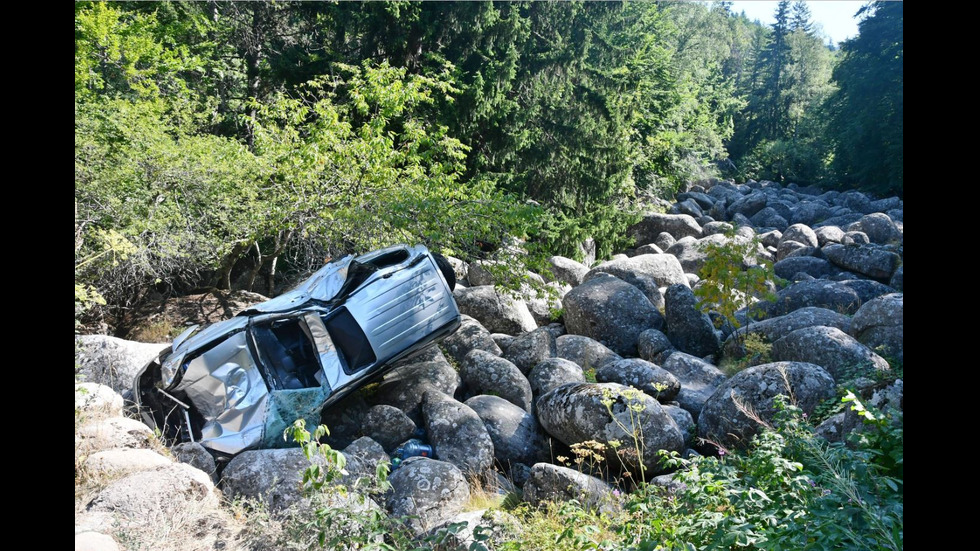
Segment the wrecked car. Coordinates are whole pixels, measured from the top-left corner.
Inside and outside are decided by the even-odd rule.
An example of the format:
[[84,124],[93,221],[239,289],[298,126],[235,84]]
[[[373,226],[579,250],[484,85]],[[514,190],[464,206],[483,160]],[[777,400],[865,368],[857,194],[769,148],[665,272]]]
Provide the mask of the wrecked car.
[[200,328],[192,326],[135,376],[134,393],[143,420],[173,442],[198,442],[220,459],[250,449],[285,446],[283,431],[298,419],[305,419],[308,426],[317,426],[323,409],[388,371],[399,360],[454,332],[460,323],[460,314],[452,294],[456,279],[446,259],[422,246],[401,245],[330,262],[291,291],[243,311],[235,317]]

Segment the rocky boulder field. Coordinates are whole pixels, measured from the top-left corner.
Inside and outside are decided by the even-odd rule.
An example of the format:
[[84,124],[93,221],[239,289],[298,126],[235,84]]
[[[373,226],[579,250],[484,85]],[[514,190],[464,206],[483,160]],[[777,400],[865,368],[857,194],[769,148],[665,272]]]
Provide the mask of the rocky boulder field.
[[[811,416],[846,383],[874,395],[877,404],[902,409],[902,380],[878,389],[876,375],[901,368],[903,357],[903,201],[896,197],[875,199],[859,192],[838,192],[752,181],[742,185],[723,181],[681,192],[666,213],[647,212],[630,230],[636,246],[604,262],[586,265],[564,257],[551,257],[552,272],[531,275],[557,292],[557,302],[516,296],[497,288],[484,265],[453,262],[461,278],[454,294],[463,316],[462,327],[438,345],[403,361],[383,379],[323,413],[331,432],[327,442],[347,457],[346,492],[330,497],[339,506],[407,518],[408,528],[419,537],[450,524],[465,523],[449,544],[465,550],[477,526],[513,539],[521,528],[503,511],[474,508],[476,493],[508,493],[532,504],[573,499],[600,510],[615,510],[623,482],[667,474],[659,453],[711,454],[743,447],[775,413],[782,395]],[[299,489],[303,471],[310,464],[300,449],[250,450],[219,464],[197,443],[167,448],[131,412],[131,383],[136,371],[167,344],[152,345],[90,334],[76,337],[76,549],[166,548],[179,540],[177,548],[220,549],[256,546],[245,543],[255,527],[242,524],[234,508],[245,499],[263,502],[273,520],[299,515],[311,504]],[[753,243],[755,262],[768,259],[779,282],[769,297],[736,314],[736,325],[700,306],[696,294],[708,244],[723,245],[734,241]],[[390,476],[391,489],[383,494],[361,492],[356,480],[373,475],[376,466],[405,441],[420,434],[434,448],[434,456],[405,459]],[[837,440],[856,424],[843,413],[825,420],[819,432]],[[602,459],[575,464],[574,457],[590,449]]]

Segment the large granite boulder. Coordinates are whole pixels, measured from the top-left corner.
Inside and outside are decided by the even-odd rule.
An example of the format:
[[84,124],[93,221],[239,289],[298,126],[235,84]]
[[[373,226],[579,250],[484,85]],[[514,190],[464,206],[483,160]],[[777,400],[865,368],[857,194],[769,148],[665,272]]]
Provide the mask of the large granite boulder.
[[817,406],[823,401],[834,396],[835,382],[832,376],[820,366],[803,362],[774,362],[745,369],[723,383],[707,401],[698,419],[699,437],[725,448],[746,447],[751,439],[764,425],[772,421],[777,410],[777,397],[800,408],[805,413],[812,414]]
[[650,328],[659,329],[664,325],[663,317],[642,292],[634,286],[610,275],[593,279],[575,288],[564,297],[566,328],[570,333],[587,336],[598,341],[620,355],[635,355],[637,350],[636,345],[639,334]]
[[[655,399],[634,389],[613,383],[581,383],[561,386],[540,397],[536,407],[539,421],[547,432],[569,446],[591,440],[606,445],[607,459],[611,465],[618,465],[621,460],[630,469],[638,471],[641,465],[652,475],[664,469],[659,456],[661,450],[682,452],[684,439],[678,426]],[[630,443],[634,441],[634,436],[642,439],[642,456]],[[623,445],[618,448],[609,445],[616,440]]]

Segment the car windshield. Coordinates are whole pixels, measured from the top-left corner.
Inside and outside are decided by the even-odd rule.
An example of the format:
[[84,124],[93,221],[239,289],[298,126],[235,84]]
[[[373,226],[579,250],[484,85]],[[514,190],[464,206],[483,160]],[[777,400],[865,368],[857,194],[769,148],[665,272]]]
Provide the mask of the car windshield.
[[253,326],[252,333],[256,350],[270,380],[270,385],[275,389],[293,389],[310,388],[320,386],[318,379],[320,368],[317,352],[308,329],[302,318],[289,318]]

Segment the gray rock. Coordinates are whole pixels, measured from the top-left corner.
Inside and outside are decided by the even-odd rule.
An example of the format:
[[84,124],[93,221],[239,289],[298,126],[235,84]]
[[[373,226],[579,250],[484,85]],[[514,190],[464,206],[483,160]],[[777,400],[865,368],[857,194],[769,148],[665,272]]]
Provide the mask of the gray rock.
[[758,227],[769,228],[773,228],[781,231],[786,229],[790,223],[773,207],[767,206],[754,215],[750,218],[751,222]]
[[889,283],[889,286],[903,293],[903,264],[896,269]]
[[405,412],[412,421],[419,425],[421,421],[421,408],[422,398],[425,392],[431,390],[436,390],[450,396],[454,395],[462,382],[459,373],[450,366],[441,362],[424,362],[395,369],[384,376],[378,389],[376,399],[378,403],[391,405]]
[[171,464],[171,460],[154,451],[147,449],[134,449],[123,448],[100,451],[88,456],[84,463],[85,467],[88,471],[114,475],[127,474],[133,472],[148,470]]
[[584,276],[589,270],[585,265],[574,260],[559,256],[554,256],[547,259],[551,267],[551,271],[557,281],[566,283],[574,287],[582,283]]
[[860,231],[867,235],[871,243],[880,244],[886,244],[901,241],[902,234],[888,215],[880,212],[864,215],[860,220],[847,227],[848,231]]
[[75,551],[118,551],[121,549],[112,537],[102,533],[89,531],[76,534],[74,537],[74,547]]
[[782,237],[782,232],[777,230],[773,230],[764,233],[758,236],[760,242],[763,246],[768,247],[777,247]]
[[684,238],[679,240],[666,250],[666,254],[675,256],[685,273],[697,273],[703,265],[707,257],[703,247],[710,243],[721,244],[727,243],[727,238],[723,235],[717,234],[708,236],[700,241],[693,238]]
[[728,222],[718,221],[714,221],[708,223],[703,226],[703,232],[704,236],[719,234],[726,234],[735,230],[734,226]]
[[555,357],[544,360],[534,367],[528,374],[528,380],[535,398],[559,386],[569,383],[586,382],[582,367],[567,359]]
[[136,342],[103,335],[77,335],[75,339],[76,380],[103,384],[118,392],[125,398],[131,395],[134,379],[137,373],[161,352],[168,347],[170,343],[152,344]]
[[688,199],[674,204],[671,208],[672,213],[689,215],[696,219],[704,215],[701,208],[695,201]]
[[426,392],[423,402],[423,413],[427,435],[437,457],[454,465],[468,475],[481,476],[491,467],[494,456],[493,444],[482,420],[470,407],[438,392],[430,390]]
[[[864,419],[853,408],[846,408],[845,411],[828,418],[815,429],[816,434],[831,442],[844,442],[849,434],[856,430],[865,430],[867,426]],[[899,425],[902,421],[902,417],[904,393],[902,380],[898,379],[887,387],[875,391],[870,399],[861,398],[862,403],[872,406],[882,412],[895,425]]]
[[631,226],[628,230],[628,234],[634,238],[638,246],[649,243],[655,243],[658,235],[663,232],[669,233],[676,239],[688,236],[699,238],[702,234],[702,229],[697,223],[692,216],[684,214],[671,214],[652,213],[644,215],[642,220]]
[[476,320],[470,316],[463,315],[460,327],[456,332],[444,339],[442,343],[449,355],[458,363],[472,350],[477,349],[484,350],[496,355],[502,355],[502,351],[492,337],[491,333]]
[[596,372],[596,380],[601,383],[610,382],[633,387],[639,389],[662,403],[673,400],[681,389],[681,385],[678,379],[673,375],[659,366],[645,360],[636,358],[627,358],[606,365]]
[[899,255],[891,251],[876,246],[864,245],[851,245],[831,244],[823,247],[822,251],[831,262],[840,267],[879,280],[889,280],[901,262]]
[[664,410],[674,421],[678,426],[684,438],[684,443],[685,447],[689,447],[692,443],[697,432],[694,419],[690,412],[677,405],[663,405]]
[[762,210],[766,206],[768,199],[765,193],[759,192],[753,192],[737,200],[728,206],[727,211],[728,218],[731,219],[737,214],[741,215],[745,217],[750,217]]
[[871,202],[871,207],[874,212],[886,212],[896,209],[903,209],[903,202],[899,197],[894,196],[876,200]]
[[523,488],[524,500],[535,506],[556,502],[575,500],[587,508],[610,514],[619,508],[610,486],[599,479],[569,468],[546,463],[537,463],[531,469],[529,477]]
[[498,262],[481,260],[478,260],[469,264],[467,278],[471,286],[483,286],[495,284],[494,278],[490,271],[487,269],[488,265],[502,264]]
[[[687,485],[681,481],[677,480],[674,473],[661,475],[652,478],[649,482],[652,485],[661,488],[669,494],[675,494],[683,491],[687,489]],[[697,453],[690,449],[685,451]]]
[[870,240],[867,235],[859,231],[847,231],[841,241],[841,244],[846,245],[866,245],[870,244]]
[[857,311],[861,304],[860,296],[852,289],[840,282],[819,279],[817,280],[801,281],[793,284],[780,291],[775,302],[768,306],[767,310],[770,316],[781,316],[804,307],[817,307],[824,308],[847,314],[851,314]]
[[843,382],[878,371],[890,370],[886,361],[849,335],[834,327],[815,326],[796,330],[773,343],[771,355],[774,361],[805,361],[819,365],[829,372],[837,381]]
[[812,248],[805,244],[797,241],[782,239],[777,247],[776,253],[776,257],[777,262],[792,256],[797,256],[797,251],[803,250],[808,253]]
[[[551,283],[543,283],[543,288],[539,291],[526,286],[522,290],[522,295],[533,318],[538,326],[543,326],[549,324],[562,312],[563,307],[561,297],[572,288],[566,284]],[[530,275],[535,275],[529,272]]]
[[641,358],[655,364],[661,364],[676,350],[666,334],[656,329],[650,329],[641,333],[638,339],[638,353]]
[[537,325],[526,304],[523,300],[516,299],[505,293],[498,293],[492,285],[476,286],[465,289],[457,288],[453,293],[461,313],[471,316],[477,320],[489,331],[510,334],[517,334],[535,329]]
[[569,360],[580,366],[583,370],[596,369],[600,368],[607,363],[619,360],[621,356],[599,342],[589,337],[578,335],[564,335],[556,338],[558,357]]
[[848,190],[840,194],[836,200],[836,204],[857,212],[862,213],[872,212],[871,201],[864,193],[852,190]]
[[822,247],[828,244],[841,243],[845,236],[845,232],[836,226],[824,226],[816,229],[815,231],[818,241],[818,246]]
[[681,407],[689,412],[696,420],[707,400],[726,379],[725,375],[715,366],[699,358],[680,352],[674,352],[661,366],[676,377],[681,382],[681,389],[675,399]]
[[793,215],[793,211],[796,205],[794,196],[781,196],[779,200],[774,201],[770,200],[767,204],[767,208],[772,208],[778,216],[784,220],[787,227],[790,225],[788,221]]
[[896,292],[896,289],[877,281],[865,279],[851,279],[849,280],[841,280],[841,283],[855,291],[861,300],[862,304],[880,296]]
[[83,443],[87,449],[134,448],[150,448],[155,440],[153,432],[149,427],[142,423],[133,419],[122,417],[113,417],[85,424],[76,431],[76,439]]
[[[369,408],[368,404],[360,393],[353,393],[323,409],[321,416],[320,423],[328,426],[331,433],[323,438],[322,442],[328,444],[335,449],[340,449],[349,445],[355,440],[362,435],[363,420]],[[442,361],[448,368],[448,362]]]
[[461,512],[470,495],[469,487],[464,476],[456,466],[451,463],[422,457],[412,457],[402,462],[401,466],[388,478],[392,486],[392,494],[388,501],[388,506],[393,516],[403,518],[409,527],[418,535],[422,534]]
[[798,257],[809,257],[824,258],[821,249],[817,247],[803,246],[805,247],[795,247],[790,251],[786,253],[782,259]]
[[347,462],[346,469],[349,473],[340,480],[344,485],[355,488],[365,485],[369,486],[375,479],[379,463],[390,463],[390,458],[382,446],[370,437],[361,437],[342,450]]
[[832,211],[826,204],[819,201],[806,201],[801,203],[794,209],[793,214],[789,220],[792,224],[801,223],[811,226],[832,216]]
[[737,212],[731,219],[731,223],[737,227],[735,228],[749,227],[753,226],[751,220],[747,217]]
[[[248,450],[237,454],[222,471],[221,482],[222,492],[231,500],[244,497],[262,501],[274,512],[281,512],[300,503],[303,499],[301,488],[303,473],[311,464],[300,448]],[[325,465],[324,461],[318,455],[318,464]]]
[[843,228],[859,220],[862,214],[844,211],[842,214],[836,214],[828,218],[811,225],[815,229],[821,226],[837,226]]
[[[613,275],[644,290],[638,282],[654,281],[653,288],[664,287],[674,284],[687,284],[683,269],[677,258],[669,254],[643,254],[623,260],[603,262],[592,269],[589,274],[601,272]],[[587,274],[585,281],[590,279]]]
[[665,232],[661,232],[655,239],[654,243],[657,247],[663,251],[665,251],[675,243],[676,239],[669,233]]
[[[516,337],[508,335],[501,333],[492,333],[491,337],[493,341],[502,351],[506,351],[513,343]],[[501,356],[504,354],[501,352]]]
[[652,328],[659,329],[663,327],[664,321],[662,316],[644,295],[636,287],[610,275],[591,280],[575,288],[564,297],[566,327],[570,333],[582,335],[595,339],[619,354],[624,355],[635,355],[637,338],[642,331]]
[[[509,513],[496,509],[482,509],[458,514],[433,529],[429,534],[441,541],[438,548],[448,551],[466,551],[470,549],[487,549],[491,550],[499,548],[498,544],[505,542],[520,541],[523,527],[518,519]],[[444,532],[446,536],[444,542],[440,532]]]
[[518,367],[508,360],[481,350],[473,350],[464,359],[460,367],[460,376],[474,395],[485,394],[492,394],[501,397],[526,411],[531,411],[532,393],[530,384]]
[[708,316],[700,311],[697,304],[697,300],[689,287],[681,285],[671,285],[665,293],[666,309],[667,334],[672,344],[679,350],[700,357],[717,354],[720,349],[721,343]]
[[795,241],[811,247],[815,247],[819,246],[819,239],[815,231],[805,224],[796,223],[786,229],[783,233],[780,241]]
[[557,322],[553,322],[545,326],[546,330],[547,329],[554,335],[556,339],[566,334],[565,326],[561,323]]
[[716,199],[706,193],[694,191],[688,191],[677,194],[676,199],[679,201],[694,200],[701,209],[710,209],[713,205]]
[[[560,441],[570,446],[575,444],[592,440],[607,445],[606,455],[610,465],[618,465],[620,460],[635,473],[641,465],[646,468],[649,474],[655,474],[663,470],[659,455],[660,450],[679,451],[683,449],[684,438],[676,424],[655,399],[643,393],[615,383],[582,383],[561,386],[539,397],[536,407],[539,421],[545,430]],[[635,433],[642,437],[642,456],[638,457],[635,450],[629,446]],[[616,449],[608,444],[617,440],[624,445]],[[611,399],[611,406],[607,407],[603,402]]]
[[899,362],[903,362],[903,293],[895,293],[876,298],[863,305],[853,317],[850,333],[859,341],[873,350],[889,358],[893,358]]
[[386,452],[391,453],[399,445],[412,437],[417,428],[416,424],[401,410],[393,406],[382,404],[371,407],[363,418],[363,433],[381,445]]
[[707,195],[715,199],[716,203],[722,201],[734,201],[739,199],[742,197],[742,193],[731,184],[725,183],[720,183],[713,186],[707,191]]
[[643,245],[635,249],[636,253],[635,256],[643,255],[648,254],[663,254],[664,251],[659,247],[655,244],[651,243],[649,244]]
[[209,476],[215,484],[218,480],[217,466],[213,457],[201,444],[194,442],[177,443],[171,450],[176,460],[181,463],[187,464],[200,470]]
[[550,459],[550,449],[548,440],[535,418],[526,411],[497,396],[480,395],[469,399],[465,402],[482,420],[493,443],[494,457],[500,465],[505,466],[515,463],[532,464]]
[[188,465],[177,463],[172,463],[150,470],[135,472],[113,482],[103,489],[89,505],[87,510],[98,512],[111,512],[117,518],[132,522],[147,522],[148,513],[152,515],[160,515],[165,518],[183,514],[190,508],[216,507],[218,502],[212,481],[205,473]]
[[770,423],[776,412],[776,396],[784,396],[787,402],[791,401],[805,413],[812,414],[819,403],[834,396],[835,380],[822,368],[813,364],[801,362],[774,362],[748,368],[738,373],[721,385],[707,401],[698,419],[699,437],[727,448],[747,446],[750,440],[762,427],[761,422]]
[[795,275],[799,273],[803,273],[815,278],[826,278],[840,271],[833,266],[830,262],[824,259],[810,256],[795,256],[782,259],[773,265],[773,269],[776,276],[784,279],[793,280]]
[[122,397],[110,387],[97,383],[75,383],[75,410],[80,413],[89,413],[102,414],[110,416],[121,416],[124,403]]
[[851,331],[851,319],[847,316],[824,308],[812,307],[805,307],[784,315],[752,323],[737,330],[724,344],[724,356],[739,358],[745,355],[745,351],[740,342],[749,334],[757,334],[766,342],[772,343],[798,329],[807,327],[820,326],[835,327],[847,333]]
[[516,337],[508,347],[503,357],[511,362],[525,375],[536,365],[542,361],[557,356],[556,338],[547,328],[541,327],[532,331]]
[[831,442],[839,442],[843,441],[845,436],[843,426],[845,419],[845,413],[841,412],[826,419],[817,426],[814,430],[815,434]]
[[452,268],[457,279],[458,280],[466,279],[469,268],[468,263],[462,260],[452,256],[444,255]]

